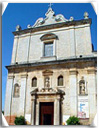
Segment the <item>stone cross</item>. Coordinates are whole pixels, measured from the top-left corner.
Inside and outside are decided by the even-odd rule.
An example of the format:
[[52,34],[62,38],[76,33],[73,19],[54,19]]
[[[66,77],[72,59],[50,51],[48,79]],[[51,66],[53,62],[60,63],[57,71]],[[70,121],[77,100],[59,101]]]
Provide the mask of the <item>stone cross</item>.
[[54,4],[51,3],[48,5],[51,9],[51,6]]

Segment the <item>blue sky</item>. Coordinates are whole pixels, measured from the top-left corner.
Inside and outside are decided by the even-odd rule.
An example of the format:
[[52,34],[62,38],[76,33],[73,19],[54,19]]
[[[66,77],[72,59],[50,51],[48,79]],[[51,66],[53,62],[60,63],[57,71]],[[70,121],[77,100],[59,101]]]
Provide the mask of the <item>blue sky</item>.
[[[24,3],[9,3],[2,17],[2,111],[4,108],[4,104],[6,87],[7,75],[7,70],[5,67],[6,65],[10,65],[12,53],[13,43],[14,37],[15,36],[11,33],[16,30],[15,29],[18,24],[23,28],[21,29],[26,29],[28,24],[33,25],[37,19],[41,17],[45,18],[45,13],[47,12],[49,3],[29,3],[30,4]],[[74,18],[74,20],[79,20],[84,18],[83,16],[85,11],[87,11],[89,14],[89,18],[92,18],[91,32],[92,36],[91,35],[93,46],[94,44],[94,49],[97,50],[97,17],[91,4],[87,3],[79,3],[81,4],[76,3],[72,4],[71,2],[70,4],[64,3],[54,3],[52,7],[55,12],[56,16],[58,14],[63,14],[66,19],[69,19],[72,15]]]

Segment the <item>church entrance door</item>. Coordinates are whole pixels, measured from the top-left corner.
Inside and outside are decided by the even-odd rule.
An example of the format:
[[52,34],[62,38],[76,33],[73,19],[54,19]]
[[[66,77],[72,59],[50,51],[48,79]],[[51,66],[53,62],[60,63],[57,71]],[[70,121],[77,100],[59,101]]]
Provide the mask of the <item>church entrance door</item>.
[[53,124],[54,116],[53,118],[54,114],[54,103],[52,102],[40,102],[40,125],[53,125]]

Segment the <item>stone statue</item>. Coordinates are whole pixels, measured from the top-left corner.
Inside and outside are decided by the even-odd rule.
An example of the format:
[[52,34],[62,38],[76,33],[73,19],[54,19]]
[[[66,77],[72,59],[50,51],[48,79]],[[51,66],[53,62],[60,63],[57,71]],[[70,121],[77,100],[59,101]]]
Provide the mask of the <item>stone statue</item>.
[[50,87],[50,83],[49,79],[50,81],[49,77],[46,77],[45,80],[45,88],[49,88]]

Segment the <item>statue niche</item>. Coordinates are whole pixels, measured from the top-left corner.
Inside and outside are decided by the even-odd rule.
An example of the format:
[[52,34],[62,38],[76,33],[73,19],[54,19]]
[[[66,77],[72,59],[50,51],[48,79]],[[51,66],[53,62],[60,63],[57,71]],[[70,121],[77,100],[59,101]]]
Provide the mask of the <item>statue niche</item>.
[[44,70],[42,73],[44,77],[44,88],[50,88],[51,84],[50,86],[50,76],[53,75],[53,71],[48,70]]
[[83,76],[79,82],[79,94],[83,95],[87,92],[85,92],[86,88],[85,90],[85,83],[84,78]]
[[49,77],[45,77],[45,81],[44,86],[45,88],[49,88],[50,86],[50,78]]

